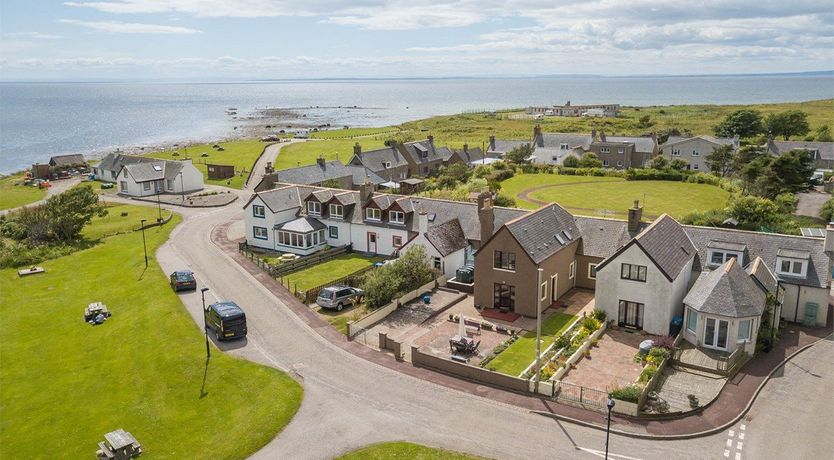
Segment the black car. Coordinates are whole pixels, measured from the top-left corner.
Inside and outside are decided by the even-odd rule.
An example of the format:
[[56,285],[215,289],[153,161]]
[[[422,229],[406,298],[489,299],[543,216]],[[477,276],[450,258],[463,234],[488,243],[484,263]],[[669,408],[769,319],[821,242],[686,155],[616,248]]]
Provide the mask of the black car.
[[247,331],[247,326],[245,313],[236,303],[229,301],[224,301],[210,304],[205,312],[205,316],[206,326],[214,331],[219,341],[246,337]]
[[197,290],[197,284],[193,272],[186,270],[173,272],[170,276],[170,287],[176,292],[184,290]]

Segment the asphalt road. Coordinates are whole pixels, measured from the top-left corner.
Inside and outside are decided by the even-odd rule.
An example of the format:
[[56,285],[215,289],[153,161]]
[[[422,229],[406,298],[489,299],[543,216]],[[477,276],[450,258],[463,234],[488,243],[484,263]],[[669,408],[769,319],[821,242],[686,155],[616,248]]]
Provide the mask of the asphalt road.
[[[188,267],[196,273],[200,284],[209,287],[207,302],[223,299],[235,300],[248,312],[249,336],[245,341],[220,344],[220,348],[232,354],[293,373],[303,383],[305,394],[301,409],[287,428],[252,458],[327,459],[374,442],[404,440],[495,458],[553,459],[600,458],[606,442],[603,431],[561,423],[514,407],[430,383],[371,363],[330,344],[300,320],[278,299],[212,243],[209,235],[216,226],[243,218],[239,206],[245,199],[227,207],[209,210],[175,208],[187,217],[156,255],[165,272]],[[728,432],[688,441],[653,441],[611,436],[611,459],[725,458],[804,458],[777,450],[792,445],[779,441],[786,436],[796,440],[795,450],[803,442],[812,446],[801,453],[831,452],[830,445],[817,440],[830,435],[834,415],[830,409],[832,383],[830,351],[826,357],[796,363],[809,373],[799,373],[791,366],[785,371],[787,386],[807,385],[807,390],[780,392],[778,385],[767,386],[746,427],[749,437],[741,451],[727,449]],[[785,429],[785,419],[801,406],[815,417],[802,425],[802,436]],[[181,294],[181,299],[195,321],[195,327],[202,329],[200,292]],[[816,403],[827,397],[829,408]],[[734,444],[741,427],[734,427]],[[828,367],[819,364],[827,359]]]

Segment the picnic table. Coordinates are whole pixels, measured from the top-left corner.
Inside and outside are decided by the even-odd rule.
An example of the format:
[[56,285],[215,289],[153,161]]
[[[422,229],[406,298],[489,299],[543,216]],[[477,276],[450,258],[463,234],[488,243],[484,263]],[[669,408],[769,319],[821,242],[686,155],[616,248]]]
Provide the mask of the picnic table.
[[121,429],[118,430],[105,434],[105,441],[97,443],[99,448],[96,454],[98,459],[103,460],[127,460],[142,454],[141,446],[132,434]]
[[105,318],[110,317],[111,313],[106,306],[101,302],[93,302],[88,305],[85,309],[84,313],[84,317],[85,323],[95,319],[97,316],[101,315]]
[[459,335],[455,335],[449,339],[450,346],[450,350],[454,352],[470,354],[476,352],[479,346],[480,342],[473,339],[467,337],[463,337]]

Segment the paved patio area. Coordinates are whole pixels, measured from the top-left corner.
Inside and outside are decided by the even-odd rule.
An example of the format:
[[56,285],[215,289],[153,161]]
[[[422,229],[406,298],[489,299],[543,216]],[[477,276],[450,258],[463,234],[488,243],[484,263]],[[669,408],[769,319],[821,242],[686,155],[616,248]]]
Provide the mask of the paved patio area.
[[[660,401],[665,401],[668,405],[667,412],[686,412],[694,409],[690,406],[688,395],[693,394],[697,397],[701,406],[706,405],[718,396],[727,379],[718,375],[696,370],[672,366],[667,366],[662,375],[656,391]],[[648,404],[647,408],[651,409],[652,404]],[[652,412],[660,412],[656,410]]]
[[420,297],[398,308],[382,321],[370,328],[366,331],[367,345],[379,349],[378,336],[379,332],[384,332],[392,339],[402,343],[408,342],[415,337],[422,335],[426,329],[420,326],[433,315],[447,308],[449,304],[460,294],[455,291],[440,289],[435,289],[431,295],[431,302],[426,305]]
[[[447,315],[443,315],[432,323],[427,331],[412,343],[419,347],[421,352],[428,353],[447,359],[451,358],[452,354],[449,343],[449,338],[455,336],[458,332],[458,323],[449,321]],[[477,365],[500,343],[509,338],[506,334],[485,330],[481,330],[480,334],[476,334],[468,333],[469,337],[480,343],[477,353],[469,358],[468,364]]]
[[627,385],[636,381],[642,370],[642,365],[633,362],[633,357],[638,351],[640,342],[652,336],[615,329],[609,329],[601,337],[596,347],[592,347],[590,355],[581,358],[576,364],[576,368],[571,370],[563,377],[563,381],[577,385],[602,390],[608,390]]

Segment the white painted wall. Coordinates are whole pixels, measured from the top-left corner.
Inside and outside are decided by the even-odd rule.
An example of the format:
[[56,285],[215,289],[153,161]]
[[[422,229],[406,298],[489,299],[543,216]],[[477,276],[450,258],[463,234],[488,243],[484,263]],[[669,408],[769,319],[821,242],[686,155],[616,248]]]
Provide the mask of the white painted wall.
[[[616,320],[619,314],[619,300],[625,300],[644,304],[643,323],[643,330],[652,334],[667,335],[672,317],[682,316],[683,310],[682,301],[687,289],[691,271],[692,259],[671,283],[639,247],[635,243],[609,263],[597,271],[596,294],[596,307],[605,310],[609,319]],[[646,282],[627,280],[620,277],[621,263],[628,263],[647,266]]]
[[[751,355],[755,354],[755,347],[759,328],[761,321],[761,317],[751,316],[752,317],[734,318],[700,313],[693,310],[688,310],[687,315],[691,312],[697,315],[696,333],[694,333],[686,329],[688,318],[685,318],[683,328],[685,340],[697,346],[702,346],[707,318],[728,321],[728,334],[727,347],[726,351],[730,353],[734,351],[739,347],[743,347],[745,352]],[[738,330],[740,322],[748,319],[752,320],[750,339],[740,343],[738,341]]]
[[399,228],[388,228],[383,226],[379,226],[359,224],[352,224],[350,227],[351,242],[352,240],[354,250],[362,252],[372,252],[368,247],[368,233],[373,232],[377,234],[377,242],[376,253],[382,255],[391,256],[398,248],[393,248],[393,235],[401,236],[403,245],[408,241],[408,232],[405,227]]
[[191,159],[180,162],[183,164],[182,175],[182,184],[179,175],[175,176],[174,181],[174,193],[182,193],[184,188],[185,193],[201,190],[204,188],[204,176],[192,163]]
[[829,289],[800,286],[791,284],[781,283],[785,289],[781,317],[787,321],[794,322],[803,323],[805,318],[805,309],[806,303],[811,302],[816,303],[818,307],[816,321],[816,326],[825,326],[827,321],[827,317],[829,298]]
[[[673,145],[663,147],[663,156],[671,160],[678,158],[683,160],[690,164],[691,169],[695,169],[699,171],[709,172],[709,169],[705,161],[705,157],[713,152],[714,149],[721,146],[700,138],[692,138]],[[680,156],[672,156],[673,149],[680,149]],[[693,150],[698,152],[697,156],[692,156]]]
[[437,258],[441,258],[441,267],[444,274],[450,279],[455,277],[457,269],[461,267],[465,264],[465,247],[444,257],[437,250],[426,238],[424,234],[419,234],[406,245],[402,249],[401,253],[413,246],[419,245],[424,247],[428,256],[430,259]]

